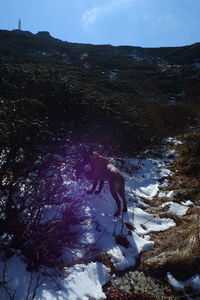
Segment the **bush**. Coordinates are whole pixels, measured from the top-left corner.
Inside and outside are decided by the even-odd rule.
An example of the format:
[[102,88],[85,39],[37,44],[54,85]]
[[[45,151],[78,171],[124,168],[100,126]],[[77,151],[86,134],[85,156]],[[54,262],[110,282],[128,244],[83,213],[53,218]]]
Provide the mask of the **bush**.
[[72,162],[68,161],[68,165],[63,157],[53,153],[49,153],[51,149],[46,147],[47,139],[47,134],[52,136],[48,129],[48,124],[43,119],[45,108],[43,104],[36,100],[30,99],[22,99],[15,101],[9,101],[1,98],[1,108],[0,110],[2,130],[0,135],[1,141],[1,153],[0,158],[1,170],[0,177],[1,181],[0,186],[0,194],[1,198],[0,207],[0,234],[1,236],[0,247],[7,257],[13,248],[21,250],[21,251],[27,259],[29,269],[37,268],[41,264],[48,266],[55,266],[60,264],[62,260],[62,253],[64,248],[68,248],[72,249],[78,242],[82,234],[81,225],[83,225],[87,218],[84,212],[84,203],[80,198],[80,201],[75,201],[63,179],[62,174],[66,171],[65,177],[69,175],[68,170],[72,168]]

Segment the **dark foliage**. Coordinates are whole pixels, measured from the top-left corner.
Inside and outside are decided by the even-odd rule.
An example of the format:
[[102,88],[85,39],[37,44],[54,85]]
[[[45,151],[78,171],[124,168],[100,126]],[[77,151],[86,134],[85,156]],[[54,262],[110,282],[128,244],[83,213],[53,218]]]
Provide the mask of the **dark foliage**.
[[[75,231],[74,226],[79,226],[85,222],[86,218],[84,214],[84,204],[82,200],[78,202],[68,196],[69,192],[63,182],[61,172],[72,168],[72,162],[68,162],[63,163],[66,159],[60,155],[61,151],[59,145],[57,145],[59,156],[54,148],[48,146],[54,138],[54,134],[49,131],[48,123],[45,119],[46,113],[46,108],[44,104],[38,100],[28,98],[12,101],[1,98],[1,107],[0,111],[1,121],[1,130],[0,134],[1,144],[1,154],[0,159],[1,169],[0,176],[1,180],[0,191],[1,200],[0,203],[0,234],[2,237],[0,244],[0,250],[2,250],[6,257],[10,257],[11,249],[20,249],[24,256],[26,257],[29,269],[35,269],[42,264],[50,267],[62,265],[62,252],[64,248],[68,248],[72,249],[77,244],[82,233],[81,229]],[[55,217],[48,220],[45,216],[49,208],[54,211]],[[52,153],[48,152],[52,149]]]
[[[199,44],[177,48],[146,49],[137,47],[113,47],[109,45],[89,45],[68,43],[52,38],[47,32],[34,35],[29,32],[0,31],[0,128],[1,200],[0,204],[1,218],[0,222],[1,234],[7,233],[0,246],[8,255],[13,247],[21,250],[29,262],[29,268],[36,268],[41,264],[52,266],[61,262],[61,254],[64,247],[73,247],[77,242],[82,232],[74,232],[70,225],[84,223],[86,217],[83,213],[84,202],[76,203],[69,197],[63,197],[66,192],[60,173],[60,167],[64,158],[63,143],[91,143],[95,145],[101,144],[107,153],[132,155],[137,152],[159,143],[164,137],[182,132],[187,125],[198,121],[200,108],[199,99],[200,70],[192,64],[198,59]],[[41,222],[46,205],[62,205],[61,217],[49,222]],[[176,103],[169,103],[169,98],[175,95],[177,99]],[[65,162],[66,169],[73,167]],[[53,154],[60,155],[55,161]]]

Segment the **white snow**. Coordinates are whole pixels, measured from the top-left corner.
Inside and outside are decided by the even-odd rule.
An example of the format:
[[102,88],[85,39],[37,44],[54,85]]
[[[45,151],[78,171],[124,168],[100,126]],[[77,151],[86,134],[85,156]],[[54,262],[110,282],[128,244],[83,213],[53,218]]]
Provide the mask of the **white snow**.
[[173,137],[170,137],[166,138],[162,141],[167,144],[168,143],[172,143],[174,145],[180,145],[183,143],[179,140],[176,140],[178,139]]
[[[9,283],[8,286],[10,288],[6,289],[0,288],[0,299],[4,300],[15,299],[21,300],[26,298],[29,293],[28,291],[30,283],[32,292],[32,294],[37,284],[37,279],[40,275],[36,273],[31,273],[26,270],[26,264],[22,261],[18,255],[15,255],[4,263],[2,260],[0,263],[0,271],[1,269],[0,279],[1,283],[4,279],[4,281]],[[14,295],[13,299],[11,296]],[[41,279],[40,284],[42,281]]]
[[174,191],[169,191],[166,195],[167,198],[173,198],[174,196]]
[[[129,177],[126,184],[127,188],[127,189],[131,190],[136,196],[150,200],[158,193],[159,189],[159,184],[158,179],[167,176],[171,173],[168,169],[165,168],[165,164],[162,160],[150,159],[143,159],[141,163],[141,167],[130,179]],[[137,161],[133,159],[129,159],[128,162],[130,164],[136,165]]]
[[[78,181],[71,177],[70,180],[66,174],[61,174],[66,187],[67,193],[76,200],[84,198],[86,205],[86,211],[88,216],[92,221],[85,225],[86,232],[83,236],[81,242],[87,245],[86,249],[73,249],[77,254],[77,259],[84,258],[91,263],[85,264],[79,264],[76,261],[74,266],[65,269],[61,276],[56,278],[57,284],[50,278],[35,272],[29,273],[26,269],[26,264],[22,261],[20,257],[15,255],[6,262],[6,278],[8,282],[8,286],[15,295],[14,300],[27,300],[31,299],[39,277],[39,283],[34,300],[62,300],[67,299],[71,300],[86,299],[106,299],[105,295],[102,290],[102,285],[106,283],[110,278],[109,271],[102,263],[96,262],[92,262],[99,254],[105,252],[109,255],[114,266],[119,270],[124,270],[128,267],[135,266],[136,260],[141,251],[145,251],[152,248],[154,244],[149,237],[149,232],[163,231],[175,225],[174,221],[170,219],[166,219],[144,212],[147,205],[144,200],[146,199],[150,200],[158,194],[160,185],[158,179],[169,176],[170,172],[166,167],[164,160],[160,159],[142,159],[140,162],[141,167],[137,170],[133,167],[138,164],[138,159],[126,158],[125,165],[131,171],[126,173],[126,195],[128,208],[127,212],[118,217],[113,216],[116,210],[116,204],[111,195],[107,184],[106,183],[101,194],[97,195],[93,194],[89,195],[85,192],[89,189],[90,183],[85,179],[81,177]],[[48,219],[48,211],[49,213],[49,220],[60,215],[55,212],[57,205],[52,207],[46,206],[45,211],[45,219]],[[178,205],[171,203],[169,208],[177,213],[183,213],[188,207],[185,205]],[[127,239],[129,243],[127,248],[121,245],[117,244],[116,240],[120,235]],[[9,296],[4,289],[0,288],[0,299],[5,300],[9,300]],[[2,280],[4,263],[0,261],[0,281]],[[134,230],[130,231],[125,224],[129,224]],[[30,298],[26,297],[29,289]]]
[[38,300],[42,299],[55,300],[60,299],[58,300],[63,300],[67,299],[72,300],[84,299],[82,300],[97,299],[105,299],[106,297],[102,289],[102,285],[104,285],[109,279],[109,269],[105,267],[102,263],[97,262],[95,263],[92,262],[87,265],[83,264],[78,264],[73,267],[65,269],[66,273],[66,277],[60,282],[61,290],[49,289],[49,286],[44,284],[43,288],[41,288],[35,299]]
[[181,202],[181,204],[186,206],[190,206],[194,203],[190,200],[185,200]]
[[167,274],[167,275],[169,283],[173,286],[174,289],[178,291],[179,290],[184,290],[184,283],[181,281],[176,280],[174,276],[170,273]]
[[187,288],[189,287],[191,288],[195,291],[200,292],[200,275],[198,274],[195,275],[188,279],[184,281],[177,280],[171,273],[168,273],[167,275],[169,283],[172,285],[175,290],[180,290],[184,291],[186,287]]
[[162,192],[159,192],[158,197],[164,197],[169,198],[173,198],[174,194],[174,191],[166,191]]
[[84,53],[80,55],[80,60],[84,60],[84,59],[88,58],[88,53]]
[[107,254],[111,257],[112,264],[113,263],[117,270],[123,270],[131,266],[134,266],[136,262],[137,252],[134,248],[125,248],[122,246],[117,246],[117,245],[108,251],[107,250]]
[[165,206],[169,207],[168,213],[169,212],[170,212],[178,216],[182,216],[186,215],[187,211],[189,207],[186,204],[182,205],[175,202],[166,202],[162,204],[161,207],[167,207]]
[[[5,280],[9,282],[9,289],[7,290],[0,288],[0,300],[8,300],[12,298],[10,296],[14,295],[13,299],[26,300],[32,299],[34,292],[36,293],[34,300],[76,300],[81,299],[85,300],[92,299],[106,299],[105,295],[101,288],[109,279],[109,269],[99,262],[94,263],[92,262],[86,265],[84,264],[78,264],[69,268],[65,268],[64,273],[64,277],[56,282],[52,281],[50,277],[42,275],[36,272],[31,273],[26,270],[26,266],[19,256],[14,256],[6,263],[5,270]],[[4,267],[3,262],[0,262],[1,271]]]
[[134,217],[133,221],[129,219],[130,221],[128,222],[132,223],[133,222],[135,228],[135,234],[136,232],[139,236],[149,234],[147,233],[158,231],[162,231],[166,230],[171,227],[176,225],[175,224],[174,221],[170,219],[166,219],[162,218],[162,219],[154,215],[152,215],[146,212],[139,208],[135,208],[134,213]]
[[184,206],[174,202],[170,203],[170,205],[169,212],[173,213],[179,216],[183,216],[184,215],[187,213],[188,207]]

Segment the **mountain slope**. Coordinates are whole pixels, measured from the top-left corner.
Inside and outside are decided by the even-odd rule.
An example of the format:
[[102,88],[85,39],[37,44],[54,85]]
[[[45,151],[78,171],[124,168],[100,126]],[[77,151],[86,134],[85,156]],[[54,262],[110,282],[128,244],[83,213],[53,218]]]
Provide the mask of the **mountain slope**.
[[[168,48],[159,48],[155,49],[126,46],[114,47],[110,45],[93,45],[64,42],[54,38],[47,32],[40,32],[35,35],[29,32],[17,31],[0,31],[0,97],[15,101],[24,98],[41,100],[45,105],[49,120],[54,128],[63,122],[68,130],[75,130],[81,136],[87,134],[94,142],[98,139],[100,143],[112,143],[127,151],[142,148],[147,144],[156,143],[169,134],[175,134],[179,132],[197,117],[199,104],[200,68],[194,63],[198,61],[198,54],[199,44],[184,47]],[[117,128],[117,135],[113,137],[113,128]]]

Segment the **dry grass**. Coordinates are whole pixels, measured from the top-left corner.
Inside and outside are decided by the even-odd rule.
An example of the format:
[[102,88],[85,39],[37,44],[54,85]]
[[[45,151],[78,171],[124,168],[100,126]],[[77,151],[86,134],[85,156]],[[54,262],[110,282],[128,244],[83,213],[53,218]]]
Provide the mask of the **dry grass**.
[[186,221],[180,225],[172,228],[165,232],[151,234],[151,239],[153,239],[155,243],[154,249],[142,254],[141,259],[142,265],[149,269],[154,269],[165,273],[170,271],[174,274],[176,278],[183,280],[195,274],[200,272],[200,264],[199,266],[200,258],[200,241],[198,237],[198,229],[195,220],[194,216],[190,217],[191,218],[187,217],[187,223]]
[[191,179],[198,184],[199,182],[198,177],[199,179],[200,169],[200,131],[194,131],[196,132],[191,132],[184,135],[182,139],[183,144],[178,146],[176,150],[177,150],[180,156],[179,157],[174,163],[174,167],[178,173],[179,174],[185,175]]
[[199,208],[200,195],[200,132],[193,132],[183,136],[183,144],[179,146],[175,149],[179,152],[179,156],[174,163],[173,166],[175,173],[172,177],[169,189],[172,190],[176,190],[175,198],[174,200],[178,203],[184,200],[190,200],[194,203],[188,210],[186,216],[177,216],[171,213],[167,212],[167,207],[159,208],[160,205],[165,202],[171,200],[163,198],[155,198],[153,202],[154,207],[150,208],[148,212],[157,213],[162,217],[174,219],[176,226],[164,232],[152,233],[151,238],[155,243],[154,249],[146,252],[141,255],[141,267],[165,276],[166,272],[171,272],[177,279],[184,280],[195,274],[200,274],[200,206]]

